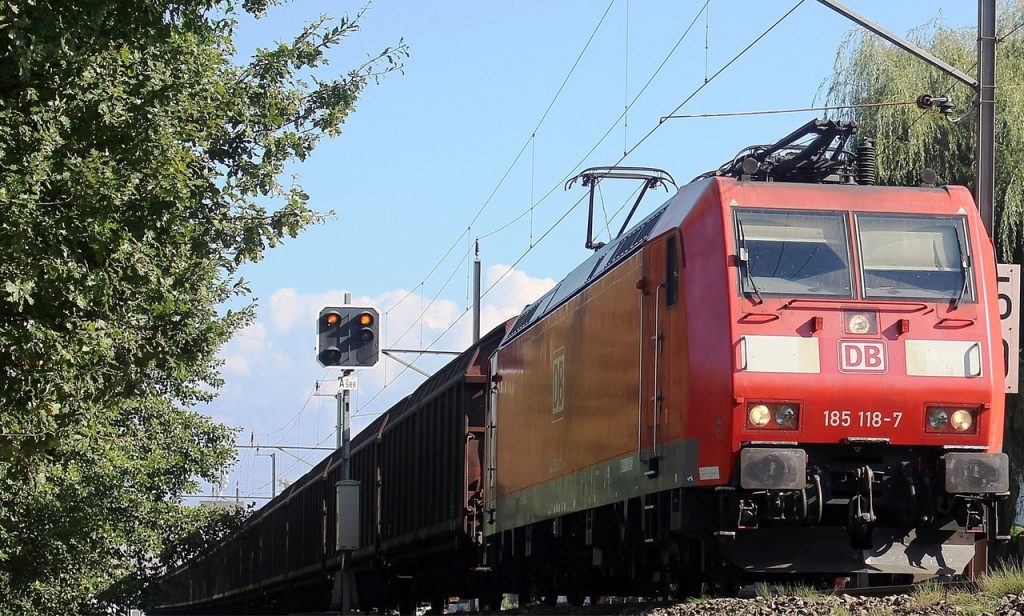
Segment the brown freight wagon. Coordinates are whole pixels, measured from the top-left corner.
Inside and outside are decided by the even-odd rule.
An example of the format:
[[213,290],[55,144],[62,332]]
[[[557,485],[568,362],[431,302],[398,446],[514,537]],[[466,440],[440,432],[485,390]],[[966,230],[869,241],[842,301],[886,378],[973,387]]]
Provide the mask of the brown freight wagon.
[[[351,443],[351,477],[359,482],[359,546],[351,555],[361,610],[387,605],[396,595],[408,603],[414,600],[438,602],[451,595],[480,596],[487,579],[476,575],[482,534],[482,468],[485,432],[485,402],[489,389],[487,367],[490,358],[507,331],[507,322],[491,331],[362,430]],[[254,513],[242,528],[211,552],[168,574],[162,585],[163,595],[155,614],[242,613],[326,609],[331,601],[333,578],[342,563],[342,554],[336,549],[337,523],[336,483],[343,477],[340,451],[331,454],[265,506]]]

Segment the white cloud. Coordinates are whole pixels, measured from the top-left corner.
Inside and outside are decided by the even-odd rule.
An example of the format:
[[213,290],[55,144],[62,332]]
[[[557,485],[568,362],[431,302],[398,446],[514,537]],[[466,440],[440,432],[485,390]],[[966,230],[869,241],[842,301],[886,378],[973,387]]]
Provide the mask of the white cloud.
[[269,347],[267,340],[266,328],[260,322],[254,322],[237,332],[220,353],[225,362],[224,371],[229,374],[246,375],[251,373],[253,362],[261,360]]
[[251,365],[249,361],[245,356],[239,355],[228,355],[223,357],[224,361],[223,371],[228,374],[241,375],[247,375],[251,373]]
[[525,306],[535,301],[555,285],[556,281],[550,278],[534,278],[520,270],[516,270],[505,264],[496,264],[487,269],[485,289],[490,289],[482,303],[481,312],[481,330],[486,331],[504,321],[518,315]]

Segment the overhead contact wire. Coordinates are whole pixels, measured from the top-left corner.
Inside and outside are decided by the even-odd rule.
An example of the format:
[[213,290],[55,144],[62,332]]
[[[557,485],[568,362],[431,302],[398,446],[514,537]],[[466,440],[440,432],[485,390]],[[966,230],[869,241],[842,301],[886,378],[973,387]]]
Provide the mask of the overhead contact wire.
[[668,114],[664,117],[643,137],[629,149],[619,162],[623,160],[641,145],[663,125],[666,117],[673,116],[707,86],[771,32],[784,21],[807,0],[799,0],[796,4],[721,67],[700,85]]
[[628,112],[645,92],[669,61],[690,32],[710,3],[710,0],[706,0],[702,6],[659,65],[624,110],[613,122],[593,146],[588,150],[565,176],[551,187],[540,199],[533,203],[530,209],[525,210],[497,228],[478,236],[481,240],[503,231],[531,213],[532,209],[544,202],[553,193],[564,185],[566,181],[572,177],[580,167],[612,133],[619,122],[623,120]]
[[827,111],[845,109],[878,108],[882,107],[915,105],[917,101],[889,101],[891,102],[869,103],[810,107],[730,112],[720,112],[674,115],[664,116],[661,120],[678,119],[711,118],[781,114],[795,113],[815,111]]
[[[456,247],[463,236],[470,235],[472,227],[493,199],[520,159],[536,133],[544,122],[569,81],[606,18],[615,0],[611,0],[564,79],[528,138],[485,201],[476,212],[464,230],[459,235],[442,258],[431,270],[423,280],[425,283]],[[386,310],[392,310],[407,299],[411,291]]]
[[[529,247],[485,290],[480,294],[481,301],[506,277],[513,271],[518,264],[558,226],[565,220],[567,216],[579,206],[586,198],[585,194],[562,214],[560,218],[548,227],[533,246]],[[428,351],[459,323],[461,319],[471,312],[472,307],[457,316],[447,328],[443,331],[415,357],[409,361],[410,364],[414,363]],[[410,368],[406,366],[389,382],[385,383],[379,390],[357,409],[353,416],[358,415],[390,386],[400,378]]]
[[[807,0],[799,0],[795,5],[752,41],[674,108],[669,115],[673,115],[709,84],[745,54],[794,12],[794,11]],[[699,18],[711,1],[707,0],[666,58],[634,99],[634,104],[646,89]],[[532,250],[532,245],[481,295],[481,300],[518,265]],[[538,244],[566,218],[587,196],[583,196],[540,236],[534,246]],[[628,110],[628,106],[602,137],[566,178],[571,177],[580,164],[604,141]],[[615,163],[617,165],[652,135],[665,121],[661,120]],[[408,367],[399,372],[391,382],[387,383],[358,409],[357,413],[362,411],[392,384],[406,372]],[[422,351],[427,351],[460,321],[471,310],[465,310],[435,339]],[[480,239],[493,235],[528,214],[529,209],[498,229],[479,236]],[[547,192],[538,203],[554,192],[561,183]],[[413,363],[423,355],[422,352],[409,362]]]

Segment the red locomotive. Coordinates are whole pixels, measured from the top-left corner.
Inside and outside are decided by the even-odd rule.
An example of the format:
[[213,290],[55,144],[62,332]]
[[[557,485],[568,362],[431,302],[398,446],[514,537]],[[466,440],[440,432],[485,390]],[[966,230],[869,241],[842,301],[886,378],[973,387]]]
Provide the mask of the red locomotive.
[[[504,592],[537,597],[631,594],[685,595],[716,587],[726,591],[743,577],[950,574],[962,572],[975,553],[975,541],[998,535],[997,503],[1009,490],[1007,459],[1002,450],[1004,376],[993,251],[968,190],[956,186],[874,187],[871,145],[847,151],[853,125],[817,120],[772,146],[752,147],[718,170],[685,186],[663,206],[594,254],[511,323],[484,338],[458,370],[490,360],[478,395],[447,397],[448,413],[466,434],[462,440],[430,436],[431,415],[419,412],[420,432],[389,441],[386,418],[406,411],[389,411],[376,428],[375,453],[361,462],[358,444],[352,450],[360,477],[364,544],[352,559],[364,605],[382,603],[397,587],[408,600],[460,595],[494,599]],[[307,523],[325,533],[319,576],[336,568],[327,537],[333,506],[323,505]],[[440,490],[432,493],[423,482],[454,470],[466,478]],[[389,543],[382,520],[405,520],[408,540]],[[416,529],[414,510],[441,499],[436,518]],[[320,481],[313,472],[278,500]],[[438,575],[438,554],[462,569]],[[614,171],[584,173],[591,188]],[[423,465],[446,448],[458,448],[431,468]],[[209,597],[195,596],[179,605],[206,605]],[[650,188],[665,176],[641,176]],[[794,146],[806,134],[814,138],[808,146]],[[179,571],[178,583],[199,569]],[[418,451],[414,464],[402,448]],[[244,531],[227,543],[247,541]]]

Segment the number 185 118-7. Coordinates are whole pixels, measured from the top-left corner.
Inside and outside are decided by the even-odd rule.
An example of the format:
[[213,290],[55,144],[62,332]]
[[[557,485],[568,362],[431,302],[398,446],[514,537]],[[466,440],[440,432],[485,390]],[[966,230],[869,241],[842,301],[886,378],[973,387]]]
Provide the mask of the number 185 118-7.
[[904,413],[900,411],[885,412],[875,411],[830,410],[824,413],[824,422],[826,427],[850,427],[869,428],[898,427]]

